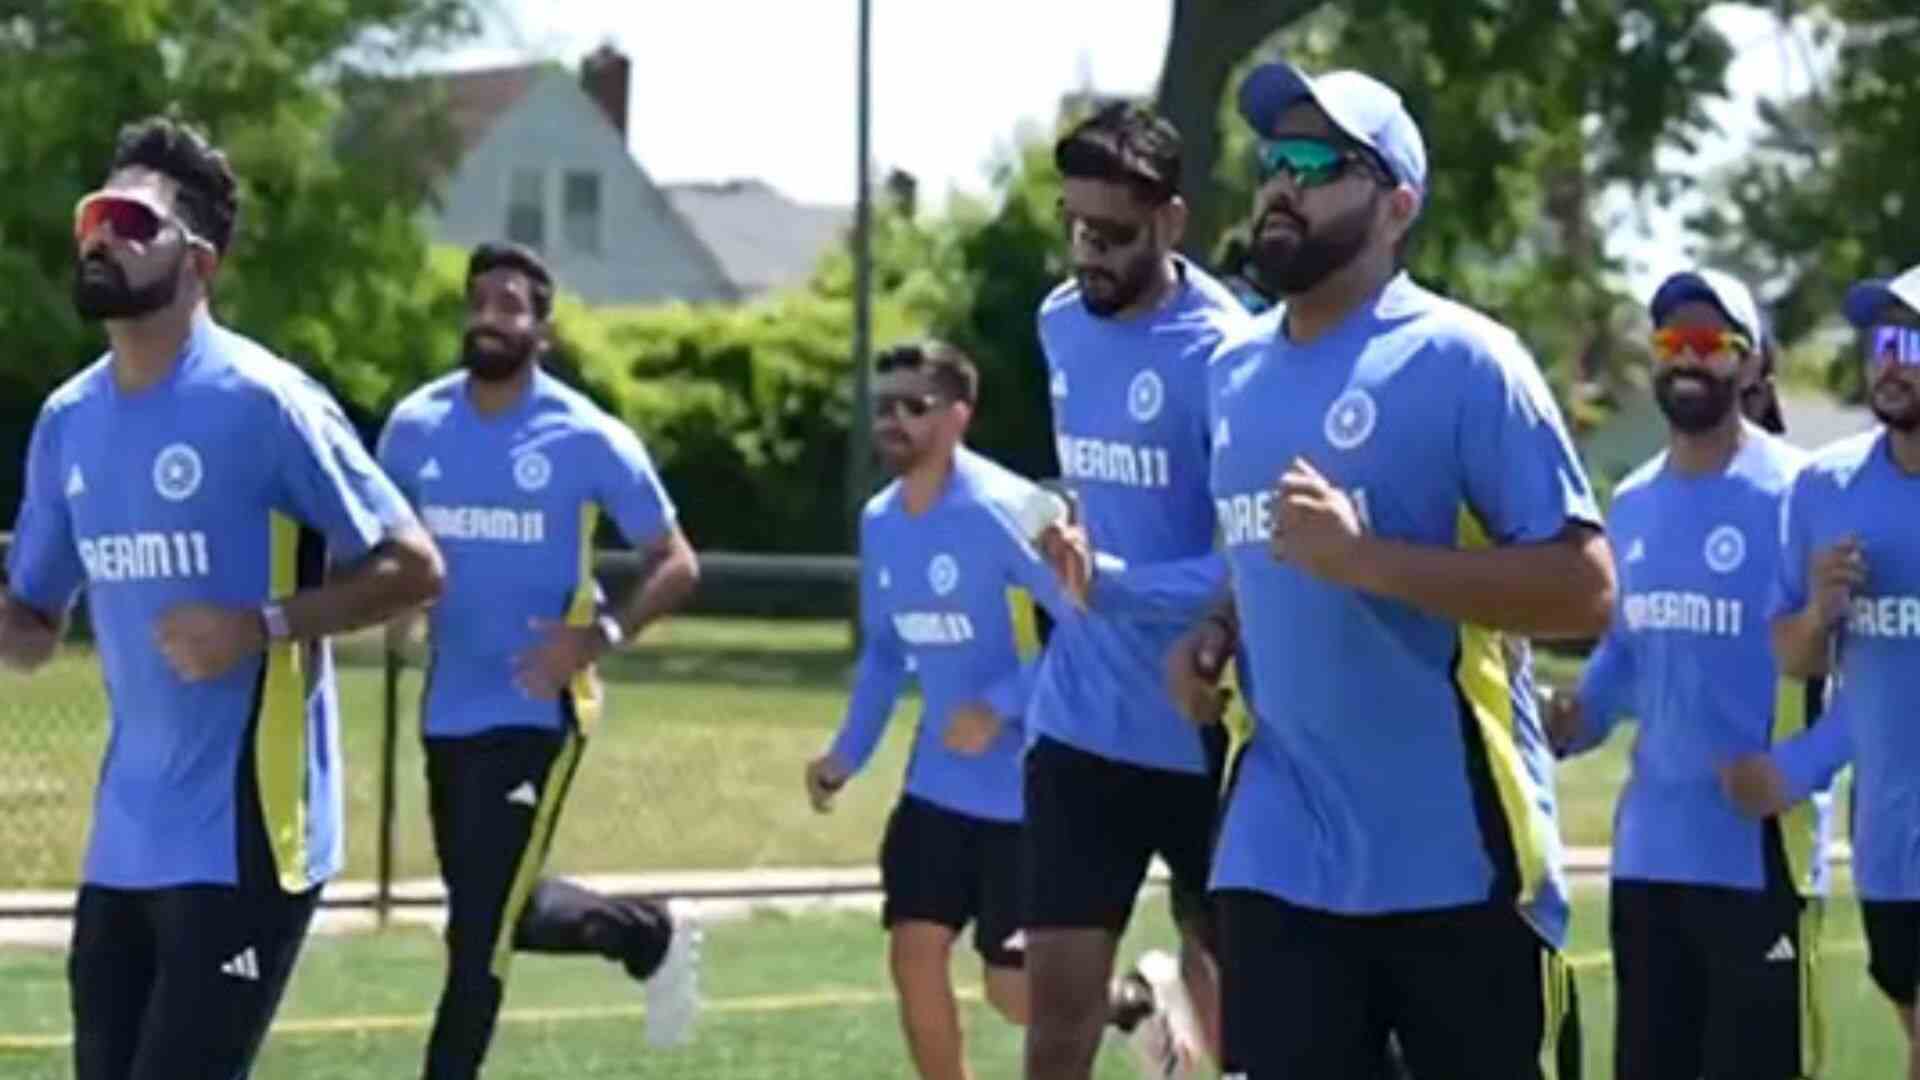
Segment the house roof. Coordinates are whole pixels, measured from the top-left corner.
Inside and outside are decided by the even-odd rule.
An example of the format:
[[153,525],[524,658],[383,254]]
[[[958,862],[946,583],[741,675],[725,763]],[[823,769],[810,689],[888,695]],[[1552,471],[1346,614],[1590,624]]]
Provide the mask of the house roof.
[[448,178],[502,117],[528,93],[544,69],[536,64],[369,80],[351,98],[334,136],[338,145],[371,155],[395,167],[419,173],[418,179],[431,188]]
[[454,148],[458,158],[464,158],[490,131],[494,123],[527,93],[542,69],[542,65],[518,65],[447,73],[432,77],[446,92],[446,113],[456,141]]
[[[743,298],[803,282],[851,225],[851,208],[802,204],[755,178],[660,186],[671,209],[718,264],[719,273]],[[384,141],[375,146],[399,147],[404,154],[423,146],[421,120],[430,102],[440,104],[433,150],[419,153],[429,183],[443,181],[481,144],[499,121],[524,99],[543,75],[557,66],[537,63],[420,75],[393,86],[376,108],[351,117],[342,134],[350,138],[380,132]]]
[[804,282],[827,252],[843,238],[852,221],[851,208],[802,204],[757,178],[663,185],[668,200],[717,258],[725,275],[746,297]]

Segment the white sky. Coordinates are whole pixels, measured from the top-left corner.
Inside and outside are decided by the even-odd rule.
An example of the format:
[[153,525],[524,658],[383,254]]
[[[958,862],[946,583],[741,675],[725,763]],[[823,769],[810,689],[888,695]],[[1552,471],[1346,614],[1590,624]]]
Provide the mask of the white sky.
[[[702,4],[589,0],[494,0],[500,10],[482,43],[432,63],[437,67],[469,67],[547,58],[571,64],[603,41],[612,41],[634,61],[629,141],[638,160],[657,181],[759,177],[801,201],[850,204],[855,182],[855,0],[706,0]],[[1169,0],[976,0],[966,5],[937,5],[925,0],[873,0],[872,154],[878,168],[902,167],[920,178],[923,201],[938,202],[947,190],[985,191],[992,159],[1009,146],[1020,122],[1049,122],[1063,93],[1090,84],[1105,92],[1146,93],[1156,80],[1170,24]],[[1730,77],[1736,101],[1715,111],[1728,136],[1706,147],[1695,169],[1733,158],[1753,132],[1753,101],[1782,91],[1781,37],[1771,16],[1752,8],[1724,3],[1715,15],[1740,52]],[[1642,291],[1687,261],[1676,214],[1654,214],[1651,240],[1637,233],[1625,199],[1610,199],[1601,209],[1610,216],[1610,243],[1637,264],[1628,280]],[[1789,54],[1788,88],[1805,86],[1808,48]]]

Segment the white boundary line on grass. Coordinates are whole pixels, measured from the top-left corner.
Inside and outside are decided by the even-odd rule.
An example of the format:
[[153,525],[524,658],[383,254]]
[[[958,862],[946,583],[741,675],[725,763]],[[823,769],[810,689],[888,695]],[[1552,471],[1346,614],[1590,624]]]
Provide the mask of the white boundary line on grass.
[[[704,1001],[704,1012],[745,1014],[888,1004],[894,1001],[893,992],[847,989],[798,994],[757,995]],[[274,1023],[270,1033],[283,1037],[323,1036],[381,1031],[419,1031],[428,1029],[434,1020],[431,1013],[416,1013],[289,1019]],[[559,1024],[616,1019],[640,1019],[646,1011],[640,1003],[617,1005],[502,1010],[498,1018],[501,1023]],[[0,1035],[0,1052],[62,1050],[72,1045],[72,1033]],[[1612,962],[1611,952],[1597,950],[1568,956],[1569,965],[1579,971],[1609,968]],[[1822,943],[1821,957],[1864,953],[1865,943],[1857,938]],[[971,1003],[982,1000],[978,986],[958,987],[956,998]]]
[[[703,1001],[702,1013],[755,1013],[800,1011],[809,1009],[890,1004],[895,1000],[891,991],[869,991],[849,988],[808,993],[760,995]],[[382,1031],[425,1031],[435,1019],[431,1013],[411,1013],[287,1019],[272,1024],[271,1035],[284,1037],[319,1036]],[[641,1003],[617,1005],[514,1009],[501,1010],[499,1023],[561,1023],[642,1018],[645,1011]],[[72,1045],[71,1032],[13,1035],[0,1034],[0,1052],[66,1049]],[[956,998],[975,1003],[981,1000],[980,989],[970,986],[956,989]]]

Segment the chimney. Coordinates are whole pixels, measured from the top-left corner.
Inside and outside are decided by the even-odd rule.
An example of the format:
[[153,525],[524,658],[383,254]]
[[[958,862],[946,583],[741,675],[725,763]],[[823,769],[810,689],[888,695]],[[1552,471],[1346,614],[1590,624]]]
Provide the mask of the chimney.
[[631,63],[628,57],[608,42],[583,59],[580,77],[582,88],[596,103],[625,140],[628,133],[628,109]]
[[883,185],[894,205],[904,216],[911,218],[917,216],[917,196],[918,182],[914,175],[904,170],[896,168],[888,172]]

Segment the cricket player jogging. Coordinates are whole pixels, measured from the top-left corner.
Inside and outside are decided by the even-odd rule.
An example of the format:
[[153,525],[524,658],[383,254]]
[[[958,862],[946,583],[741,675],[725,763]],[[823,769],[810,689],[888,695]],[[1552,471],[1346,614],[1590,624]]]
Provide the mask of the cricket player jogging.
[[[1111,1012],[1114,954],[1155,854],[1170,868],[1183,952],[1178,965],[1150,963],[1138,971],[1156,997],[1154,1020],[1133,1027],[1133,1048],[1157,1074],[1178,1076],[1209,1049],[1218,1011],[1205,894],[1222,754],[1174,709],[1161,680],[1162,658],[1181,626],[1095,613],[1058,628],[1042,664],[1031,713],[1033,736],[1026,758],[1028,961],[1035,1010],[1027,1041],[1027,1075],[1038,1080],[1080,1080],[1088,1076]],[[1197,267],[1172,253],[1184,229],[1185,207],[1178,194],[1180,137],[1165,120],[1142,108],[1120,105],[1096,113],[1057,142],[1054,158],[1063,176],[1062,212],[1075,275],[1044,300],[1038,316],[1062,478],[1076,497],[1090,546],[1134,568],[1206,557],[1214,548],[1214,516],[1205,485],[1209,443],[1205,401],[1206,357],[1248,321],[1236,297]]]
[[1029,539],[1066,507],[1058,498],[964,447],[962,438],[978,402],[979,375],[970,359],[944,342],[902,344],[882,353],[876,364],[874,445],[896,480],[869,501],[862,519],[862,650],[845,723],[828,752],[807,766],[807,787],[815,809],[825,811],[840,788],[869,761],[908,677],[916,678],[925,696],[902,795],[890,818],[880,852],[890,959],[906,1039],[919,1074],[929,1080],[958,1080],[969,1075],[950,975],[952,946],[969,922],[983,967],[986,999],[1009,1022],[1025,1025],[1029,1011],[1020,903],[1021,758],[1026,738],[1026,712],[1047,622],[1077,615]]
[[[554,282],[538,256],[521,246],[476,247],[469,260],[463,369],[426,385],[396,406],[380,442],[380,457],[447,554],[447,593],[430,612],[431,658],[422,708],[430,814],[448,900],[448,969],[425,1059],[427,1080],[476,1077],[489,1045],[514,950],[598,954],[647,984],[647,1035],[658,1046],[686,1040],[697,1004],[698,930],[653,902],[609,898],[541,872],[574,772],[603,708],[595,662],[680,605],[696,584],[697,564],[649,456],[634,432],[540,369],[549,341]],[[622,604],[605,604],[593,573],[594,538],[603,514],[645,558],[637,588]]]
[[1821,710],[1821,683],[1776,677],[1765,610],[1780,564],[1779,523],[1788,491],[1803,463],[1804,454],[1750,422],[1737,406],[1760,377],[1763,328],[1752,295],[1742,283],[1716,270],[1695,270],[1671,275],[1652,295],[1654,393],[1669,426],[1668,446],[1618,485],[1608,515],[1608,530],[1620,579],[1619,601],[1610,628],[1586,666],[1577,694],[1556,696],[1549,709],[1549,734],[1563,756],[1596,748],[1621,716],[1637,717],[1632,770],[1620,798],[1612,847],[1610,914],[1616,1010],[1615,1059],[1619,1077],[1785,1080],[1817,1074],[1819,1042],[1815,965],[1824,874],[1823,825],[1812,805],[1756,823],[1724,794],[1719,772],[1730,763],[1799,733]]
[[[1830,674],[1836,684],[1830,720],[1766,754],[1751,755],[1727,770],[1727,789],[1756,817],[1772,817],[1824,785],[1841,764],[1852,761],[1854,803],[1852,868],[1867,937],[1869,970],[1876,985],[1893,1003],[1909,1036],[1915,1035],[1914,1005],[1920,986],[1920,803],[1914,779],[1920,775],[1920,681],[1920,487],[1920,266],[1892,278],[1861,281],[1846,294],[1845,315],[1861,336],[1869,403],[1880,427],[1824,448],[1799,475],[1788,498],[1778,580],[1772,603],[1774,649],[1783,672],[1802,677]],[[1911,1056],[1908,1075],[1920,1079],[1920,1052]]]
[[1226,1076],[1370,1076],[1392,1034],[1413,1076],[1527,1080],[1577,1069],[1570,978],[1559,952],[1568,918],[1548,748],[1535,710],[1528,637],[1599,636],[1612,605],[1613,573],[1590,488],[1538,366],[1509,329],[1415,284],[1400,263],[1428,179],[1424,141],[1397,92],[1358,71],[1311,77],[1289,64],[1263,64],[1241,84],[1239,110],[1258,136],[1263,179],[1254,234],[1254,264],[1285,306],[1218,351],[1210,366],[1212,488],[1231,572],[1232,602],[1182,644],[1183,655],[1243,648],[1238,666],[1256,728],[1237,764],[1213,867],[1214,909],[1220,928]]
[[341,746],[329,635],[376,624],[434,598],[442,582],[435,546],[318,385],[256,343],[219,325],[208,306],[239,212],[236,180],[226,158],[190,126],[156,117],[122,130],[104,185],[81,200],[75,214],[74,305],[83,319],[105,323],[110,351],[49,396],[32,433],[0,627],[0,663],[29,672],[50,658],[78,592],[85,591],[110,708],[110,734],[98,784],[69,957],[76,1076],[81,1080],[247,1076],[300,949],[322,885],[343,865]]

